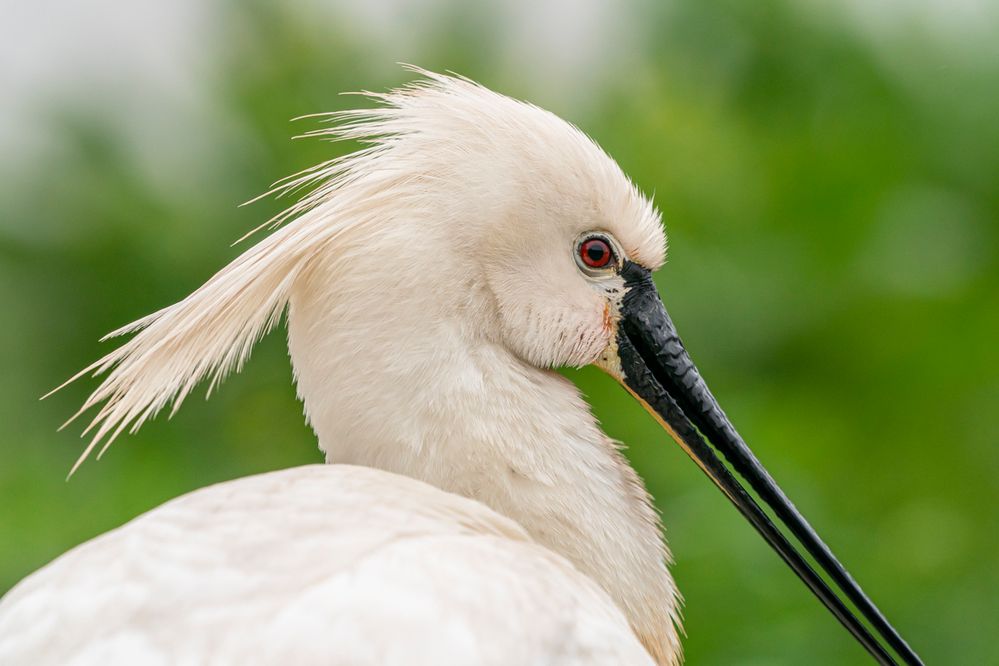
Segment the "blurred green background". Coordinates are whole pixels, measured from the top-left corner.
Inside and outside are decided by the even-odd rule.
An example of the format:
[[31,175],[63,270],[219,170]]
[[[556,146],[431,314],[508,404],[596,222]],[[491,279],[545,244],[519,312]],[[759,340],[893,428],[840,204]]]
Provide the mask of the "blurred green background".
[[[999,664],[993,631],[999,612],[999,55],[997,8],[985,2],[691,1],[611,3],[542,0],[489,4],[441,1],[121,3],[5,3],[0,145],[0,591],[67,549],[187,490],[242,475],[321,460],[295,399],[282,333],[264,339],[243,375],[232,377],[210,403],[191,399],[173,420],[157,419],[63,481],[82,446],[78,426],[55,432],[95,385],[85,380],[40,403],[38,397],[110,347],[95,342],[101,334],[184,296],[241,251],[228,244],[284,206],[274,200],[236,209],[276,179],[329,157],[344,146],[288,138],[313,126],[290,117],[355,105],[341,90],[384,89],[409,79],[395,61],[462,73],[503,92],[536,102],[575,122],[602,144],[662,209],[670,238],[670,260],[657,280],[692,354],[731,417],[784,488],[929,664]],[[659,503],[676,559],[675,575],[686,598],[686,650],[690,664],[867,664],[866,657],[696,469],[619,387],[595,371],[569,372],[587,394],[609,434],[630,444],[629,454]]]

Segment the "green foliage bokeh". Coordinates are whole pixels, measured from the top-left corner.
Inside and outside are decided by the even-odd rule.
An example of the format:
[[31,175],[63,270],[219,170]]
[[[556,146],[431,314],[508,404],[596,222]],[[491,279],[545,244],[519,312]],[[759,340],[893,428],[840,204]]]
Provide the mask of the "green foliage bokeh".
[[[590,91],[579,107],[524,82],[503,63],[506,46],[484,10],[439,8],[418,64],[462,73],[516,97],[528,97],[575,122],[605,147],[663,210],[670,241],[670,260],[658,277],[661,292],[695,360],[747,441],[866,589],[930,664],[988,664],[999,660],[991,633],[999,608],[999,225],[999,56],[951,52],[928,39],[917,25],[895,37],[889,54],[837,21],[818,20],[787,3],[690,2],[642,7],[644,39],[625,70]],[[287,118],[357,104],[339,91],[395,86],[409,76],[344,25],[308,13],[254,4],[224,4],[211,104],[218,120],[195,139],[176,137],[192,162],[169,162],[155,175],[137,167],[121,128],[86,107],[58,106],[43,110],[55,149],[24,162],[15,179],[0,184],[0,498],[0,592],[63,551],[172,497],[211,482],[321,460],[295,397],[281,331],[265,338],[243,374],[230,378],[208,404],[192,398],[171,422],[159,417],[66,483],[64,475],[80,450],[77,426],[55,433],[95,384],[81,381],[41,403],[37,398],[115,343],[94,343],[106,331],[181,298],[238,253],[229,243],[285,205],[274,200],[236,209],[272,181],[347,148],[314,141],[290,142],[287,137],[310,127],[288,124]],[[865,655],[623,390],[595,371],[571,371],[610,434],[623,442],[662,510],[685,603],[686,653],[691,664],[864,664]]]

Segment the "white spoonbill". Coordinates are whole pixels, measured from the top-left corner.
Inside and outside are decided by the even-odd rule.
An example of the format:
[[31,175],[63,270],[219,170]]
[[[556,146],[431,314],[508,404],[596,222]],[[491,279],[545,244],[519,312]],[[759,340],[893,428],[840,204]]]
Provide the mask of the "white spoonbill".
[[[596,364],[624,385],[653,415],[850,633],[882,664],[921,663],[780,490],[729,423],[682,346],[650,276],[664,262],[665,238],[658,214],[609,157],[579,130],[542,109],[504,97],[465,79],[420,71],[425,79],[388,94],[370,94],[378,108],[333,113],[315,136],[362,141],[366,147],[290,178],[277,191],[312,190],[273,222],[275,230],[183,300],[114,332],[135,337],[79,374],[108,373],[80,411],[99,405],[87,454],[171,404],[174,411],[202,379],[214,385],[247,358],[254,343],[287,312],[289,347],[300,398],[328,462],[224,483],[178,498],[66,554],[21,582],[0,603],[0,664],[214,663],[321,664],[679,664],[679,604],[659,521],[641,481],[597,423],[576,388],[552,368]],[[750,488],[800,544],[793,546],[749,493]],[[829,578],[829,584],[805,561],[801,546]]]

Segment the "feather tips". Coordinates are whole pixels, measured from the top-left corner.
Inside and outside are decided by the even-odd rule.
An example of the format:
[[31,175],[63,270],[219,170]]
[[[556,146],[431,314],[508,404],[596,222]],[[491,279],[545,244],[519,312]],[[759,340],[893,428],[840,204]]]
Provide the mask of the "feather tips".
[[[388,148],[387,118],[376,110],[326,114],[341,125],[308,133],[336,139],[366,139],[373,144],[344,157],[331,160],[282,180],[262,196],[291,194],[308,189],[308,193],[283,212],[240,239],[260,230],[285,226],[242,254],[184,300],[106,334],[102,340],[134,333],[133,339],[85,368],[44,397],[87,375],[108,375],[74,415],[62,427],[67,426],[93,407],[101,406],[83,434],[91,434],[91,440],[72,468],[70,476],[99,444],[98,458],[126,428],[131,433],[169,404],[173,414],[196,385],[208,378],[210,393],[231,371],[239,371],[249,356],[254,344],[280,321],[294,284],[306,272],[310,259],[326,244],[345,232],[365,226],[377,201],[384,199],[373,166]],[[385,102],[392,103],[392,96],[379,96]]]

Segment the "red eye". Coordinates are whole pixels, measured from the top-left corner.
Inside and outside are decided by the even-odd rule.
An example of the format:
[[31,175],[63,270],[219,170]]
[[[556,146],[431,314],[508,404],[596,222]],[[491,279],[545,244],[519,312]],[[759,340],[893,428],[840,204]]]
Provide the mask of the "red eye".
[[602,238],[596,237],[592,237],[582,242],[579,247],[579,254],[582,261],[585,265],[594,268],[605,268],[610,264],[613,258],[613,251],[609,243]]

